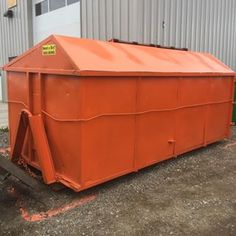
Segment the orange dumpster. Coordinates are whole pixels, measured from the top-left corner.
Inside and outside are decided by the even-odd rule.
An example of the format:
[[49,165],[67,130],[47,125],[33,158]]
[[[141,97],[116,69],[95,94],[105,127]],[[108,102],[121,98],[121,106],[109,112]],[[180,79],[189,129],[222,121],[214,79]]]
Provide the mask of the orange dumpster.
[[41,170],[45,183],[49,184],[59,182],[77,191],[85,189],[167,159],[223,139],[229,136],[231,125],[234,81],[235,73],[229,68],[210,54],[151,47],[112,42],[106,42],[61,36],[51,36],[22,55],[12,61],[3,68],[7,71],[8,89],[11,154],[12,161],[22,158],[27,164]]

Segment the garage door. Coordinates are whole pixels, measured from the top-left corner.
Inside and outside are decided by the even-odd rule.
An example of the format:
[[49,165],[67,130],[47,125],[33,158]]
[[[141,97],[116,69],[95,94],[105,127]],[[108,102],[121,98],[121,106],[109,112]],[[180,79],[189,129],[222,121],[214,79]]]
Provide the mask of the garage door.
[[78,0],[33,0],[33,18],[34,44],[35,44],[52,34],[58,34],[72,36],[81,37],[80,11],[80,1]]

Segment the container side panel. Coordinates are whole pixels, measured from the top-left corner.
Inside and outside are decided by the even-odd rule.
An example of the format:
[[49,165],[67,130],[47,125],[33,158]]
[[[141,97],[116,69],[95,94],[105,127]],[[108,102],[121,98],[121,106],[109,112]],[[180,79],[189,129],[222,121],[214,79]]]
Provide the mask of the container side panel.
[[[15,138],[20,109],[27,108],[34,114],[42,114],[46,133],[58,180],[70,187],[78,191],[95,185],[155,163],[219,140],[227,137],[230,125],[232,102],[232,89],[233,77],[186,77],[173,77],[169,78],[159,77],[85,77],[8,72],[10,137],[11,145]],[[28,132],[23,153],[30,165],[40,168],[36,151],[30,132]]]
[[43,112],[45,116],[46,129],[57,173],[61,177],[71,183],[74,187],[80,185],[80,189],[85,189],[108,180],[139,169],[152,164],[172,157],[226,137],[229,127],[228,116],[230,109],[230,99],[232,78],[211,78],[207,77],[187,78],[140,77],[126,78],[116,77],[96,78],[90,77],[82,78],[48,75],[43,84],[44,98]]
[[83,89],[82,94],[83,98],[82,117],[85,118],[89,118],[98,115],[102,114],[125,113],[131,113],[135,112],[136,92],[136,78],[116,77],[96,78],[87,77],[83,79]]
[[223,138],[227,137],[227,133],[229,128],[229,111],[231,108],[232,104],[230,103],[227,103],[223,104],[219,104],[213,105],[209,107],[207,123],[207,128],[206,133],[207,141],[208,143],[223,139]]
[[176,107],[177,105],[177,95],[178,91],[177,89],[178,83],[178,79],[176,78],[151,77],[150,77],[146,77],[140,79],[137,86],[138,86],[138,100],[137,109],[138,111],[151,110],[159,110],[172,109]]
[[113,117],[102,117],[92,121],[87,122],[82,125],[82,171],[84,186],[94,185],[96,183],[103,182],[107,180],[133,171],[134,157],[134,142],[135,124],[133,116],[128,116],[122,117],[117,116]]
[[81,91],[80,87],[81,79],[77,77],[70,76],[50,75],[45,75],[42,85],[42,95],[43,99],[42,104],[42,113],[45,119],[45,127],[51,149],[52,156],[57,174],[71,182],[78,184],[80,184],[81,165],[80,164],[80,144],[81,140],[80,135],[80,129],[81,125],[80,122],[72,121],[72,120],[80,117],[81,97]]
[[206,132],[206,136],[207,142],[210,142],[221,139],[227,135],[227,132],[229,128],[229,120],[231,115],[229,112],[232,106],[232,79],[234,78],[226,78],[223,77],[219,78],[212,78],[210,79],[209,102],[214,103],[208,107],[207,128]]
[[20,112],[22,109],[26,108],[23,104],[28,105],[28,81],[26,75],[26,73],[22,73],[8,72],[8,89],[9,113],[9,117],[10,137],[10,144],[12,145],[14,142],[15,137],[19,118]]
[[44,81],[42,86],[44,95],[43,94],[44,99],[43,106],[44,106],[43,110],[52,115],[56,118],[68,120],[68,119],[75,119],[81,116],[81,104],[80,87],[81,79],[75,76],[53,75],[47,75]]
[[207,103],[208,92],[210,84],[209,79],[207,78],[195,77],[197,78],[181,78],[180,80],[179,89],[178,106],[183,107],[190,106],[194,106],[201,105]]
[[211,86],[210,84],[209,97],[209,102],[223,102],[232,99],[232,77],[223,77],[219,78],[211,78],[210,80]]
[[176,139],[176,143],[175,152],[177,155],[193,149],[202,145],[204,145],[204,133],[205,115],[204,117],[205,111],[205,107],[192,107],[190,108],[184,108],[180,110],[177,111],[177,121],[176,125],[177,125]]
[[173,156],[174,150],[174,112],[158,112],[156,113],[150,113],[143,115],[137,116],[136,137],[136,153],[135,168],[140,169],[144,167],[167,159]]
[[158,78],[153,77],[149,78],[143,78],[139,80],[137,92],[137,112],[146,112],[140,115],[137,115],[136,122],[136,168],[138,169],[150,164],[166,159],[173,155],[174,145],[174,117],[177,100],[177,90],[178,80],[175,78]]
[[236,122],[236,83],[234,83],[234,88],[235,86],[234,91],[234,100],[233,113],[233,122]]
[[82,140],[82,172],[84,185],[90,185],[99,182],[103,182],[107,179],[124,174],[133,170],[134,158],[135,124],[135,116],[129,113],[135,113],[136,99],[136,78],[87,78],[83,80],[82,90],[83,102],[82,110],[84,119],[92,118],[91,120],[83,122],[82,127],[82,132],[81,136]]
[[28,82],[27,78],[26,73],[10,72],[8,72],[8,100],[11,104],[11,102],[15,104],[17,102],[22,103],[26,103],[24,104],[28,105]]
[[75,187],[80,184],[81,180],[81,150],[80,146],[81,146],[80,130],[81,128],[80,123],[74,122],[59,122],[54,120],[47,116],[45,118],[45,127],[47,134],[49,145],[51,149],[52,158],[53,160],[57,176],[67,180],[68,182],[73,183]]
[[198,77],[196,78],[183,78],[179,79],[178,99],[178,103],[177,107],[179,108],[176,112],[177,119],[176,122],[176,140],[175,153],[178,154],[182,153],[195,147],[198,147],[204,144],[204,139],[205,115],[207,110],[206,105],[208,101],[209,79],[205,78]]

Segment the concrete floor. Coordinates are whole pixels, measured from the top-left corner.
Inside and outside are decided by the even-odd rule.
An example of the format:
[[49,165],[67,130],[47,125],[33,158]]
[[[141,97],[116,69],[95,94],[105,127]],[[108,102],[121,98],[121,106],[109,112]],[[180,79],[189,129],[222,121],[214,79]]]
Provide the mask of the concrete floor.
[[0,128],[4,127],[4,128],[8,126],[8,107],[7,103],[0,102]]
[[20,236],[35,235],[142,235],[210,235],[215,236],[236,235],[236,128],[232,139],[226,140],[176,158],[145,169],[137,173],[128,175],[80,193],[75,193],[67,189],[55,191],[49,189],[38,192],[33,191],[25,187],[19,182],[12,178],[0,184],[0,235],[16,235]]

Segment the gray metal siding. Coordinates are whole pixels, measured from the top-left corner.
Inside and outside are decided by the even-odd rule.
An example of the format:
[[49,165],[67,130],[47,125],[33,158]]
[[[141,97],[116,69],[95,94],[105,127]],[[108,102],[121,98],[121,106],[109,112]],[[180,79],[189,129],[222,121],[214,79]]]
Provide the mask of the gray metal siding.
[[[27,19],[32,19],[32,10],[31,1],[23,0],[17,1],[17,6],[12,9],[14,13],[14,18],[7,18],[3,16],[4,12],[8,9],[6,0],[1,0],[0,3],[0,46],[1,50],[0,57],[0,67],[4,65],[4,64],[8,62],[8,58],[22,54],[27,49],[32,46],[32,21]],[[6,74],[2,73],[3,78],[2,83],[3,88],[7,87],[6,86],[5,75]],[[3,89],[3,99],[6,100],[6,89]]]
[[7,9],[7,2],[7,0],[0,1],[0,34],[5,36],[1,38],[1,49],[4,52],[0,54],[0,59],[1,65],[7,62],[9,57],[16,56],[20,54],[29,48],[32,44],[32,37],[28,37],[32,34],[32,29],[29,28],[29,18],[28,14],[32,12],[32,11],[28,5],[26,0],[17,1],[17,6],[11,9],[14,11],[14,17],[10,19],[2,16]]
[[82,0],[81,5],[82,33],[82,37],[106,40],[113,38],[132,41],[137,41],[141,43],[154,43],[169,46],[186,47],[191,50],[211,53],[233,69],[236,70],[236,61],[235,57],[236,51],[236,0]]

